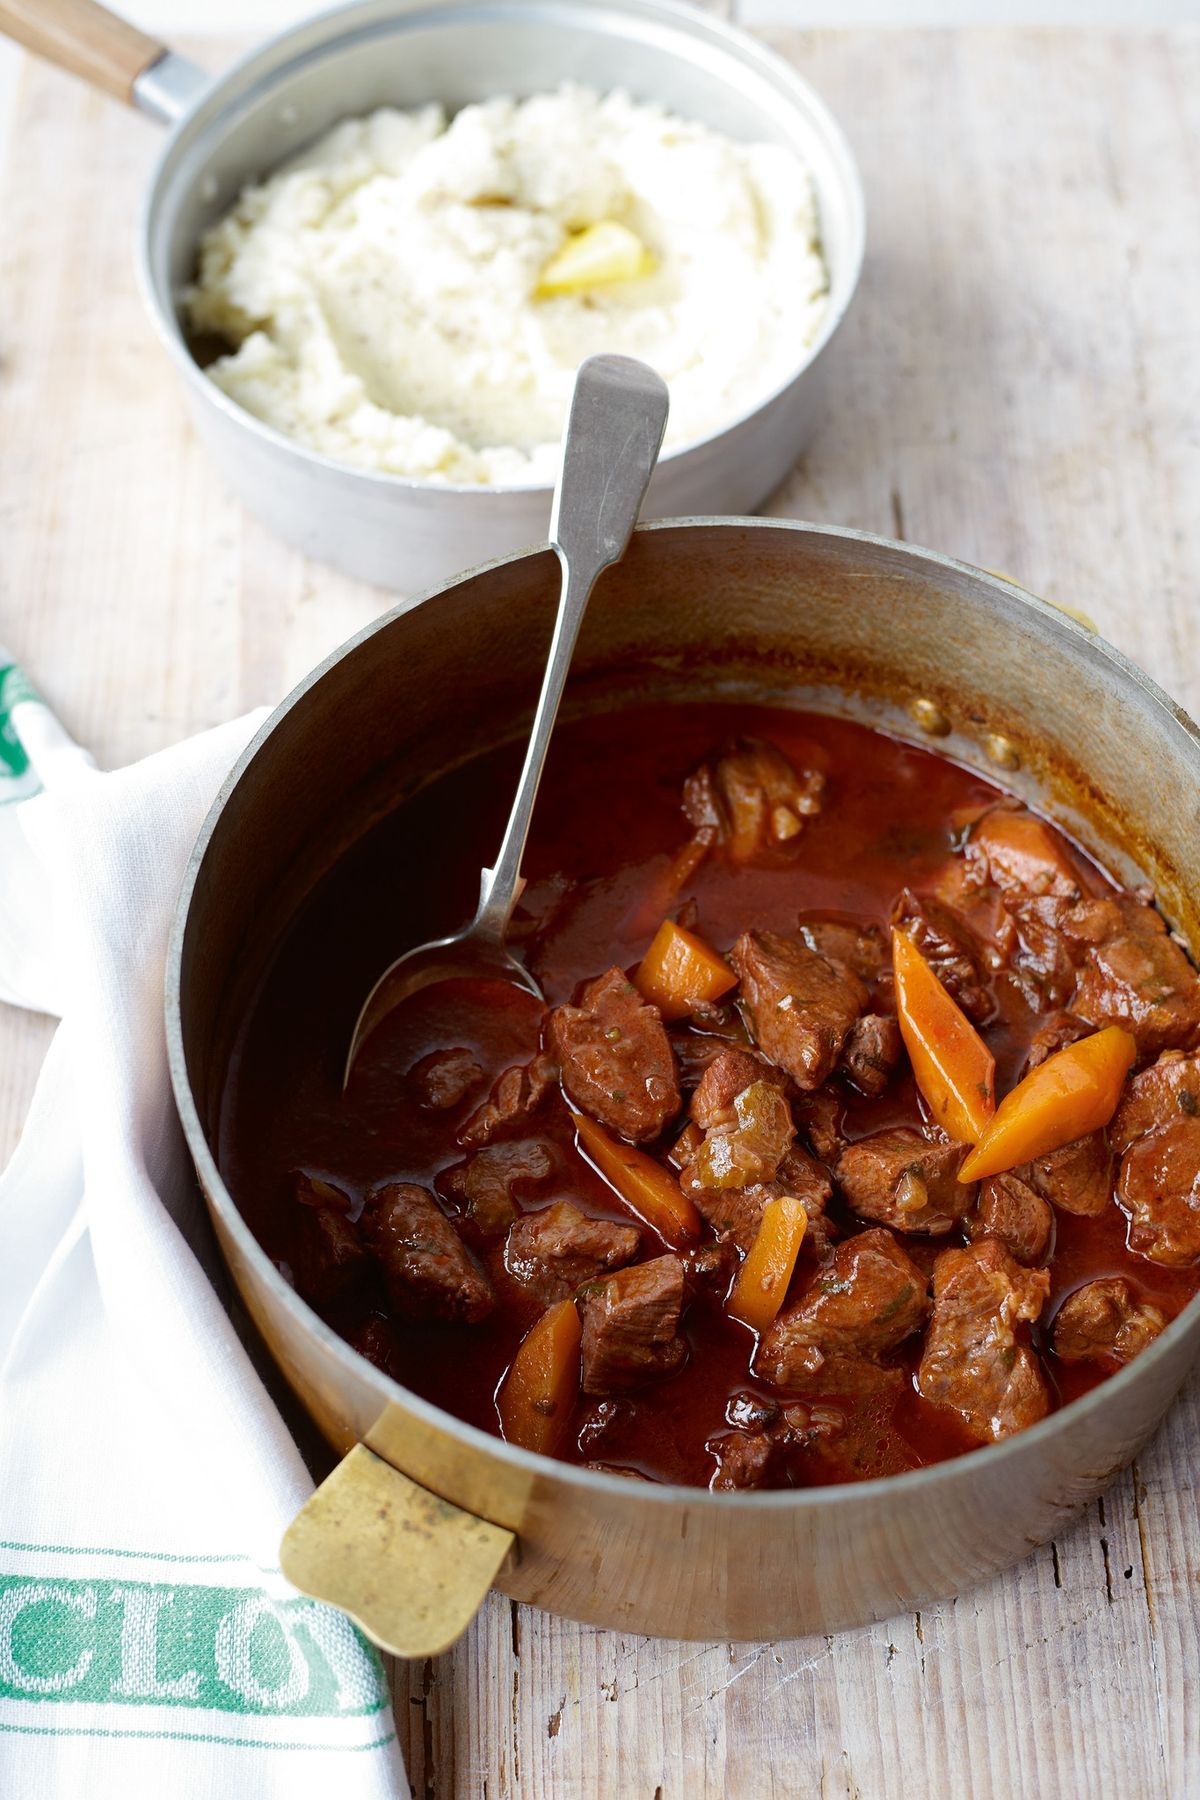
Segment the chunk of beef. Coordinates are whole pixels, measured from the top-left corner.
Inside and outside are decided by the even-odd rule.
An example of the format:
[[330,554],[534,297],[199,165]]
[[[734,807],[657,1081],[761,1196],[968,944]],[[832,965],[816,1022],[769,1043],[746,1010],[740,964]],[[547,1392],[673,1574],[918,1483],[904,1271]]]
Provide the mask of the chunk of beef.
[[742,995],[757,1045],[771,1061],[787,1071],[803,1091],[820,1087],[834,1069],[852,1025],[865,1008],[869,997],[867,987],[851,969],[830,962],[801,942],[772,932],[750,931],[738,939],[729,957],[740,978]]
[[394,1380],[402,1380],[402,1357],[396,1333],[389,1321],[376,1314],[359,1322],[349,1334],[347,1340],[351,1347]]
[[843,1409],[826,1404],[792,1401],[781,1407],[765,1405],[749,1394],[736,1396],[727,1409],[727,1417],[737,1429],[711,1437],[705,1446],[718,1462],[709,1486],[716,1491],[733,1491],[787,1485],[789,1453],[836,1438],[845,1429],[846,1419]]
[[1116,1198],[1129,1219],[1128,1248],[1152,1261],[1171,1266],[1187,1266],[1200,1260],[1200,1117],[1178,1112],[1165,1123],[1137,1139],[1121,1158]]
[[528,1065],[511,1067],[498,1077],[488,1098],[471,1114],[458,1134],[458,1141],[465,1147],[473,1148],[486,1144],[508,1131],[526,1127],[558,1081],[558,1067],[553,1057],[542,1051]]
[[1167,1320],[1157,1307],[1137,1300],[1128,1281],[1118,1276],[1093,1280],[1069,1295],[1061,1304],[1054,1320],[1050,1342],[1056,1355],[1066,1362],[1111,1360],[1124,1365],[1135,1357],[1164,1329]]
[[1007,969],[1016,953],[1018,944],[1016,929],[1004,895],[995,886],[979,886],[979,870],[970,870],[961,855],[955,854],[943,865],[931,882],[930,892],[949,908],[959,928],[967,927],[982,968],[991,971]]
[[554,1165],[551,1153],[546,1144],[537,1140],[518,1140],[491,1144],[479,1149],[463,1162],[445,1170],[439,1178],[440,1186],[462,1205],[480,1231],[486,1236],[497,1236],[508,1230],[517,1213],[515,1198],[517,1191],[538,1183],[551,1175]]
[[748,736],[734,742],[719,756],[706,760],[688,777],[683,790],[683,809],[697,832],[719,845],[734,864],[777,863],[794,855],[805,820],[820,811],[826,776],[815,760],[800,771],[775,744]]
[[804,1246],[808,1254],[823,1258],[839,1234],[836,1228],[826,1215],[826,1209],[832,1197],[833,1185],[828,1170],[799,1145],[792,1145],[780,1164],[773,1182],[746,1190],[747,1209],[743,1216],[741,1227],[730,1232],[732,1238],[744,1252],[748,1252],[758,1228],[767,1200],[787,1196],[799,1199],[804,1207],[807,1219]]
[[582,1283],[629,1264],[638,1253],[641,1233],[634,1227],[588,1217],[569,1202],[559,1202],[541,1211],[523,1216],[512,1225],[505,1245],[504,1262],[511,1277],[548,1306],[567,1297]]
[[1081,872],[1065,843],[1048,824],[1022,806],[1004,801],[986,811],[971,828],[962,852],[968,870],[979,885],[994,885],[1007,897],[1023,898],[1045,896],[1078,900],[1086,890]]
[[1064,934],[1064,922],[1074,906],[1070,900],[1052,895],[1030,898],[1009,897],[1007,902],[1016,930],[1016,944],[1011,961],[1014,980],[1033,1010],[1039,1011],[1048,1006],[1061,1007],[1072,998],[1076,982],[1071,942]]
[[1194,1117],[1200,1115],[1200,1054],[1188,1055],[1176,1050],[1165,1051],[1153,1064],[1128,1079],[1109,1129],[1113,1149],[1120,1155],[1140,1137],[1180,1115]]
[[757,1234],[766,1204],[783,1191],[775,1184],[758,1184],[749,1188],[724,1190],[686,1187],[690,1193],[699,1212],[712,1229],[747,1255]]
[[1042,1064],[1049,1056],[1091,1034],[1093,1028],[1067,1011],[1060,1010],[1053,1013],[1040,1025],[1031,1038],[1022,1073],[1026,1074]]
[[1068,910],[1062,924],[1080,967],[1071,1010],[1094,1026],[1121,1025],[1134,1036],[1140,1056],[1153,1056],[1168,1048],[1192,1047],[1200,1033],[1200,979],[1156,910],[1133,895],[1125,894],[1112,898],[1087,900]]
[[972,827],[962,856],[944,872],[938,884],[939,895],[953,906],[955,917],[970,924],[984,963],[1019,991],[1034,1011],[1069,1001],[1074,985],[1074,965],[1061,929],[1063,916],[1086,891],[1082,875],[1069,851],[1049,826],[1022,807],[1005,802],[986,811]]
[[771,1200],[787,1195],[800,1199],[810,1220],[805,1234],[808,1247],[820,1253],[828,1246],[829,1232],[823,1213],[832,1195],[832,1184],[825,1168],[798,1146],[792,1146],[779,1164],[774,1180],[750,1184],[742,1188],[723,1189],[706,1186],[696,1180],[690,1166],[681,1174],[681,1184],[709,1226],[732,1241],[744,1254],[749,1252],[759,1228],[766,1205]]
[[483,1077],[483,1070],[470,1051],[463,1047],[434,1051],[419,1060],[409,1071],[408,1080],[416,1095],[419,1107],[429,1111],[448,1111],[459,1105]]
[[1049,1203],[1014,1173],[994,1177],[981,1183],[976,1210],[964,1222],[968,1237],[973,1241],[989,1236],[999,1239],[1018,1262],[1032,1267],[1048,1262],[1054,1227],[1054,1216]]
[[846,1144],[843,1127],[845,1104],[839,1095],[827,1089],[802,1096],[793,1104],[793,1116],[798,1128],[818,1157],[827,1164],[835,1164]]
[[[816,1357],[798,1355],[792,1359],[786,1379],[780,1383],[790,1394],[859,1403],[870,1403],[873,1407],[894,1406],[910,1383],[904,1368],[886,1365],[869,1355],[851,1350],[834,1350]],[[762,1368],[760,1350],[759,1373]]]
[[717,1467],[709,1484],[714,1491],[733,1491],[752,1490],[776,1485],[783,1456],[783,1448],[776,1437],[767,1430],[753,1432],[735,1431],[722,1434],[710,1440],[706,1447],[716,1457]]
[[691,1118],[704,1130],[729,1126],[736,1122],[735,1100],[755,1083],[765,1082],[785,1093],[789,1077],[754,1051],[724,1048],[707,1067],[693,1096],[689,1110]]
[[1088,1134],[1029,1164],[1017,1172],[1040,1196],[1062,1210],[1080,1216],[1094,1216],[1103,1212],[1111,1201],[1113,1189],[1111,1152],[1105,1132],[1100,1130]]
[[850,1207],[861,1216],[906,1232],[933,1235],[945,1234],[969,1211],[975,1196],[975,1185],[958,1183],[957,1172],[966,1154],[966,1146],[930,1140],[914,1127],[902,1126],[878,1131],[845,1147],[834,1168],[835,1178]]
[[755,1080],[735,1097],[729,1122],[710,1126],[680,1180],[688,1193],[698,1189],[734,1189],[772,1180],[796,1134],[789,1106],[778,1087],[767,1081]]
[[351,1301],[362,1287],[370,1266],[356,1228],[342,1212],[335,1207],[301,1204],[290,1217],[290,1261],[295,1287],[304,1299],[317,1308],[333,1308]]
[[746,1049],[750,1047],[750,1040],[736,1003],[731,1000],[719,1000],[711,1002],[697,1002],[687,1017],[694,1031],[727,1047]]
[[783,1406],[780,1424],[791,1433],[794,1441],[810,1444],[818,1440],[831,1440],[836,1438],[847,1428],[848,1420],[845,1408],[824,1403],[805,1403],[790,1401]]
[[707,1069],[730,1050],[730,1040],[722,1036],[703,1034],[693,1029],[676,1026],[668,1030],[668,1036],[676,1061],[680,1084],[684,1089],[695,1087],[702,1079]]
[[990,1020],[995,1008],[983,968],[982,948],[962,915],[949,905],[930,895],[918,895],[905,888],[893,907],[892,923],[911,937],[919,951],[963,1011],[977,1024]]
[[841,1068],[859,1092],[869,1097],[877,1097],[883,1093],[895,1072],[903,1053],[903,1041],[897,1019],[892,1015],[866,1014],[855,1021],[848,1033],[842,1055]]
[[599,1400],[582,1411],[577,1437],[578,1450],[586,1457],[608,1449],[611,1453],[614,1447],[609,1440],[633,1425],[637,1412],[637,1402],[625,1397]]
[[744,1390],[731,1395],[726,1404],[725,1416],[729,1425],[742,1432],[754,1432],[767,1428],[776,1422],[780,1416],[780,1405],[778,1401]]
[[360,1224],[368,1248],[380,1266],[394,1311],[407,1319],[477,1323],[490,1312],[495,1301],[490,1283],[430,1194],[415,1184],[390,1183],[370,1194]]
[[956,1411],[979,1441],[999,1440],[1036,1422],[1049,1411],[1050,1397],[1040,1362],[1019,1331],[1021,1324],[1038,1318],[1049,1292],[1050,1276],[1045,1270],[1024,1269],[997,1238],[987,1237],[964,1248],[945,1249],[937,1256],[933,1276],[933,1312],[917,1376],[918,1390],[927,1401]]
[[622,1270],[600,1282],[583,1302],[582,1359],[582,1392],[591,1395],[603,1395],[636,1387],[646,1380],[672,1372],[686,1359],[687,1345],[679,1329],[686,1293],[684,1266],[679,1258],[669,1254]]
[[682,1105],[675,1057],[658,1009],[645,1002],[620,969],[614,968],[584,988],[579,1006],[565,1005],[553,1009],[548,1020],[548,1040],[561,1066],[564,1087],[576,1106],[624,1138],[639,1144],[653,1140]]
[[781,1162],[776,1173],[776,1184],[787,1194],[800,1199],[809,1218],[810,1226],[815,1218],[824,1212],[832,1197],[833,1185],[828,1171],[824,1165],[797,1144],[793,1144]]
[[820,1269],[799,1301],[778,1316],[760,1341],[755,1372],[773,1385],[785,1389],[815,1381],[822,1385],[838,1371],[823,1367],[833,1358],[874,1359],[899,1343],[922,1325],[929,1307],[926,1277],[888,1231],[871,1228],[843,1242]]
[[881,931],[874,924],[860,925],[845,919],[814,916],[805,916],[799,920],[798,935],[807,946],[830,962],[838,963],[850,969],[869,986],[881,981],[890,982],[891,965],[890,948]]
[[740,1260],[732,1240],[721,1239],[701,1246],[684,1254],[683,1259],[687,1292],[703,1295],[719,1303],[725,1301]]

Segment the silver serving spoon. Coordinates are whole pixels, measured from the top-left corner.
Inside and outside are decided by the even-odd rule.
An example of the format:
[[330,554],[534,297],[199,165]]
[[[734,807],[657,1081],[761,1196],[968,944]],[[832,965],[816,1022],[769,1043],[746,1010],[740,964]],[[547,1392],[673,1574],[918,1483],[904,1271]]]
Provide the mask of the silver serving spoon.
[[458,976],[482,976],[509,981],[542,998],[538,982],[504,943],[512,913],[524,885],[520,869],[543,767],[585,609],[599,574],[624,555],[658,456],[668,412],[668,391],[662,379],[646,365],[627,357],[605,354],[588,358],[578,370],[564,435],[562,459],[551,515],[550,542],[562,565],[561,595],[545,673],[522,771],[497,862],[482,871],[479,906],[473,919],[462,931],[412,949],[393,962],[372,988],[357,1018],[345,1065],[344,1086],[365,1041],[392,1010],[419,989]]

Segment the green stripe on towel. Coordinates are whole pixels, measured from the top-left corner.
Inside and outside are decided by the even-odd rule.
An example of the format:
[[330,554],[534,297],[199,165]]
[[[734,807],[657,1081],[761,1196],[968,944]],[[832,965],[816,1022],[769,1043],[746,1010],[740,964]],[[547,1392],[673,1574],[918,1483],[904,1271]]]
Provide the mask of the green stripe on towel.
[[365,1715],[381,1710],[389,1698],[378,1653],[340,1612],[303,1598],[274,1600],[257,1590],[235,1587],[0,1574],[0,1699],[205,1708],[237,1715],[314,1718]]

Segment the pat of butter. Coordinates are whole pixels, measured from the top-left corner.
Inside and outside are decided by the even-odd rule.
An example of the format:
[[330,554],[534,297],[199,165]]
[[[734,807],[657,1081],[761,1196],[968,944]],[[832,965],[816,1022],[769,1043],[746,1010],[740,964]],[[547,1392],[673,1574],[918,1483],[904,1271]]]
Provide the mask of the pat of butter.
[[542,269],[537,290],[539,296],[570,294],[598,286],[630,279],[648,272],[654,263],[639,237],[629,228],[615,221],[607,220],[588,227],[570,238]]

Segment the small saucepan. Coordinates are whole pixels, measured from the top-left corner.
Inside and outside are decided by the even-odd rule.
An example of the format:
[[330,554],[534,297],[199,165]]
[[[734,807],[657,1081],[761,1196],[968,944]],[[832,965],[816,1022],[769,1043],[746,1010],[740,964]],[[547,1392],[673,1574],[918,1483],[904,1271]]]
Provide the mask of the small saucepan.
[[528,96],[574,80],[602,90],[619,87],[740,139],[776,141],[797,151],[812,171],[830,280],[829,302],[819,333],[777,390],[718,433],[664,455],[650,490],[645,517],[754,509],[789,470],[817,420],[828,346],[854,294],[863,255],[864,211],[860,180],[844,136],[822,102],[784,62],[710,15],[667,0],[367,0],[321,15],[279,35],[216,79],[89,0],[0,0],[0,30],[172,128],[149,184],[140,225],[139,268],[148,311],[185,385],[199,431],[239,497],[278,534],[312,556],[376,584],[414,593],[472,563],[546,538],[551,492],[549,486],[472,487],[405,479],[352,468],[300,447],[235,404],[207,379],[187,343],[178,301],[193,275],[198,239],[243,190],[341,119],[383,106],[414,107],[438,100],[450,110],[500,93]]
[[[371,626],[314,672],[271,717],[234,770],[204,828],[187,877],[168,967],[168,1034],[177,1102],[223,1250],[250,1314],[301,1400],[343,1457],[285,1540],[284,1567],[298,1586],[345,1607],[381,1642],[405,1654],[433,1654],[461,1630],[493,1581],[512,1596],[603,1626],[670,1637],[759,1639],[841,1629],[962,1591],[1052,1537],[1109,1483],[1151,1435],[1200,1350],[1200,1301],[1194,1301],[1125,1369],[1017,1436],[913,1473],[833,1487],[730,1494],[635,1480],[532,1455],[438,1410],[355,1353],[300,1299],[258,1243],[219,1173],[218,1132],[234,1037],[266,962],[311,888],[388,809],[448,768],[526,728],[557,595],[557,561],[546,549],[495,562]],[[1007,583],[926,551],[845,530],[757,520],[703,520],[641,527],[622,563],[607,573],[583,627],[566,709],[673,700],[751,700],[854,716],[916,741],[932,730],[940,748],[1041,805],[1125,882],[1152,881],[1164,912],[1195,952],[1200,945],[1200,732],[1145,676],[1090,632]]]

